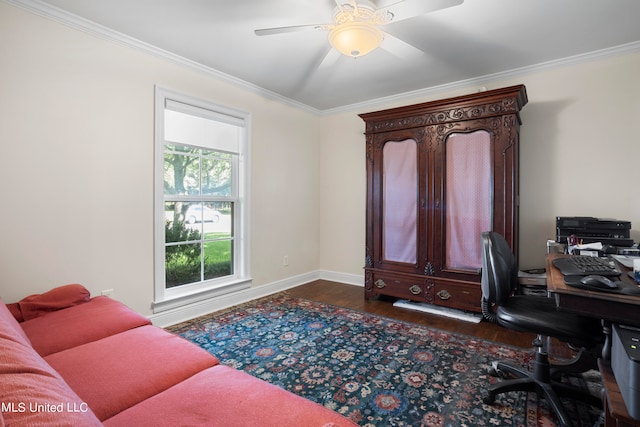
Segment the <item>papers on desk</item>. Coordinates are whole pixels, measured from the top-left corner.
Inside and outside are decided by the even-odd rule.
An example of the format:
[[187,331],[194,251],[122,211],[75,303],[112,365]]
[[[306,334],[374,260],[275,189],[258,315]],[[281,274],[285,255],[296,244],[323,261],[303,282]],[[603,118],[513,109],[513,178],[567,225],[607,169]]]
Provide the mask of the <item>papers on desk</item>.
[[636,259],[640,259],[640,256],[620,255],[611,255],[614,259],[624,266],[631,269],[633,268],[633,261]]
[[603,246],[601,242],[594,242],[596,243],[580,244],[573,246],[574,249],[596,250],[602,250]]
[[596,242],[594,243],[571,245],[568,246],[568,252],[571,254],[577,254],[598,257],[603,248],[602,242]]

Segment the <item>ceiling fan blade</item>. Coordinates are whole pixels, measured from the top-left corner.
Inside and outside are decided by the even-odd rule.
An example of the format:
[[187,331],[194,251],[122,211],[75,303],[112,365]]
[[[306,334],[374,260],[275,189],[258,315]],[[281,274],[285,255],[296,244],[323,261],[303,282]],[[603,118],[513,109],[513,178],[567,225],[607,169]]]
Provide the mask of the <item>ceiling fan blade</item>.
[[330,24],[310,24],[308,25],[288,26],[284,27],[280,27],[261,29],[257,29],[254,31],[257,36],[261,36],[294,32],[304,31],[311,30],[324,30],[328,28]]
[[380,47],[398,57],[405,59],[414,59],[423,55],[424,55],[424,52],[410,44],[399,39],[387,33],[384,33],[384,38],[382,43]]
[[385,17],[390,22],[396,22],[432,12],[462,4],[464,0],[403,0],[382,8],[376,11],[377,15]]

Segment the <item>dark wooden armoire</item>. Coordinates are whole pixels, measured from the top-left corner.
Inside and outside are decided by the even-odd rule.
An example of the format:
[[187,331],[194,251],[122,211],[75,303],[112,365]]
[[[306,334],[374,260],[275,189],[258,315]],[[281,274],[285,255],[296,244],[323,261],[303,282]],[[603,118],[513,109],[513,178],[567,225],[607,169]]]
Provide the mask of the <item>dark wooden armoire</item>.
[[366,218],[365,297],[373,297],[381,294],[454,308],[480,312],[481,289],[478,271],[481,265],[480,232],[491,230],[501,233],[518,256],[518,179],[520,110],[528,102],[524,84],[447,99],[359,115],[366,123],[367,201]]

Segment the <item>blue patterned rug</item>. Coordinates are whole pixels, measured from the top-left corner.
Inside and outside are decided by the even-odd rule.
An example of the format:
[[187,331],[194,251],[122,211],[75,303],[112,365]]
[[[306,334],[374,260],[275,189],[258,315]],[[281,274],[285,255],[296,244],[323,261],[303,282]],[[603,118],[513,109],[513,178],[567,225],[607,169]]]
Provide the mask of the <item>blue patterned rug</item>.
[[[555,418],[543,399],[539,400],[534,393],[515,392],[499,395],[494,405],[486,405],[482,401],[486,384],[500,380],[487,375],[487,369],[495,359],[508,359],[523,365],[531,363],[532,351],[496,343],[312,301],[296,298],[280,293],[275,296],[251,302],[168,328],[217,356],[221,362],[321,404],[350,418],[361,426],[518,426],[535,427],[555,425]],[[576,425],[593,426],[600,414],[586,405],[568,400],[565,405]],[[576,384],[587,386],[597,395],[600,388],[599,374],[593,371],[571,380]]]

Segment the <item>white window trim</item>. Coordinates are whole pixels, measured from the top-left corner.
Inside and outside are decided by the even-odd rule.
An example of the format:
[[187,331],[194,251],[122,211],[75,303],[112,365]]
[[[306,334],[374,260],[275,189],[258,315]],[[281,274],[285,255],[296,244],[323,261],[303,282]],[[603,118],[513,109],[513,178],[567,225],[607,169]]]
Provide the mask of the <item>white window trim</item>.
[[[250,237],[249,221],[250,215],[250,159],[251,117],[249,113],[217,105],[210,102],[156,86],[155,91],[154,167],[154,298],[152,309],[154,314],[251,287],[250,268]],[[235,219],[234,274],[228,277],[210,280],[193,285],[186,285],[169,289],[165,289],[164,185],[164,112],[167,99],[205,109],[219,115],[225,116],[237,123],[243,124],[238,158],[237,181],[239,198]]]

